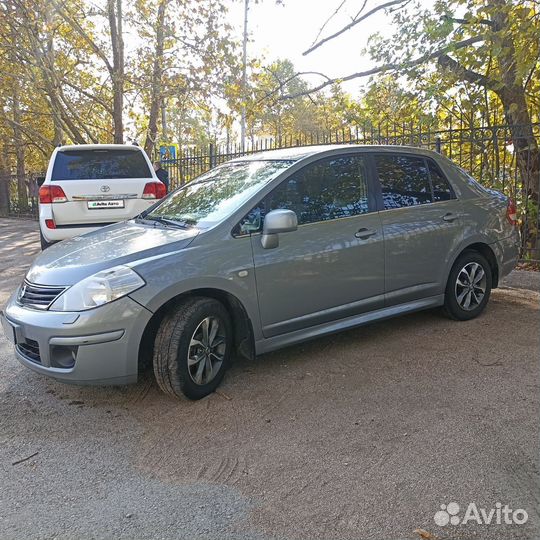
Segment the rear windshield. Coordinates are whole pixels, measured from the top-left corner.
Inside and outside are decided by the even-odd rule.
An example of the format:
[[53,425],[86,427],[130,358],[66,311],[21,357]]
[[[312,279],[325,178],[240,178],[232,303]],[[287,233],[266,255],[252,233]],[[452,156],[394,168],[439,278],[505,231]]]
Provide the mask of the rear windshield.
[[95,179],[99,180],[112,179],[143,178],[152,178],[149,167],[141,151],[126,149],[96,149],[94,150],[71,150],[57,153],[52,172],[51,180],[74,180]]

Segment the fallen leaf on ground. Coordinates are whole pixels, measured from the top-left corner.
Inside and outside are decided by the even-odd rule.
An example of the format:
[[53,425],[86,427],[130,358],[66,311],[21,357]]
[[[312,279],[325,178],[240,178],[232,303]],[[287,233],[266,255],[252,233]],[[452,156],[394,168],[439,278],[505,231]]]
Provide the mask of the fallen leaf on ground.
[[419,535],[422,539],[427,540],[436,540],[437,538],[436,536],[429,532],[423,529],[415,529],[413,532]]

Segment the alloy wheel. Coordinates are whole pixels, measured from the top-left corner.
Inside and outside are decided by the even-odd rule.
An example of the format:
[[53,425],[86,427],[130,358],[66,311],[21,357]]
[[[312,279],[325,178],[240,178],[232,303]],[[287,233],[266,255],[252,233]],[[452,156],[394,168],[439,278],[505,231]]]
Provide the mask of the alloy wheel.
[[193,382],[198,385],[205,385],[211,382],[218,373],[224,360],[226,349],[226,329],[224,324],[219,318],[211,316],[202,320],[197,327],[191,339],[188,350],[188,368],[189,374]]
[[469,262],[459,272],[456,280],[455,289],[455,294],[458,305],[463,309],[467,311],[472,311],[480,305],[486,293],[487,281],[486,273],[482,265],[476,262]]

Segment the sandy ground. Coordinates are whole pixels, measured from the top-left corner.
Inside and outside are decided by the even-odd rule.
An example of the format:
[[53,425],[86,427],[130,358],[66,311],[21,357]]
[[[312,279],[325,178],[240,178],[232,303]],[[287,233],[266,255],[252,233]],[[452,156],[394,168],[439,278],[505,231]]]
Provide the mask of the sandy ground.
[[[8,343],[0,337],[0,539],[144,539],[148,538],[269,539],[414,539],[418,527],[440,538],[502,540],[539,538],[539,280],[539,273],[515,271],[494,294],[484,316],[467,323],[450,322],[437,312],[424,312],[365,327],[260,357],[256,362],[236,361],[218,393],[198,402],[174,401],[161,394],[150,376],[129,387],[96,388],[68,386],[40,376],[19,365]],[[4,220],[0,221],[0,303],[17,286],[39,248],[35,222]],[[462,517],[469,502],[490,510],[498,502],[526,510],[530,519],[523,525],[436,525],[433,518],[441,504],[459,503]]]

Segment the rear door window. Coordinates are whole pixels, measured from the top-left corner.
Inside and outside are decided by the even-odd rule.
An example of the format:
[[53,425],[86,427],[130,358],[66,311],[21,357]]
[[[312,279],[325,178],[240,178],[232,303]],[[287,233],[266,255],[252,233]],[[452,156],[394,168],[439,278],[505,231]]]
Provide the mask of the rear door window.
[[384,209],[392,209],[420,205],[433,202],[428,169],[423,158],[415,156],[384,154],[374,154],[383,197]]
[[93,150],[74,150],[58,152],[54,164],[51,179],[53,181],[94,179],[99,180],[145,178],[152,178],[149,167],[141,151],[126,149],[95,149]]
[[456,198],[454,193],[448,181],[439,168],[432,160],[428,159],[427,162],[433,189],[433,196],[434,202],[449,200]]

